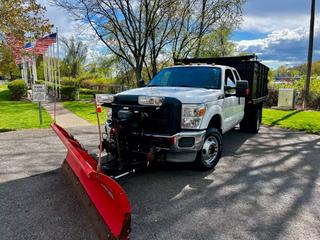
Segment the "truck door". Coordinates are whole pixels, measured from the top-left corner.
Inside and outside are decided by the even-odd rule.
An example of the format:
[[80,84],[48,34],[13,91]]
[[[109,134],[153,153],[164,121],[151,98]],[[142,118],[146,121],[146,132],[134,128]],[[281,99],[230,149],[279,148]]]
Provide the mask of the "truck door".
[[[236,124],[239,123],[242,119],[244,115],[245,98],[238,98],[237,103],[238,104],[234,105],[234,112],[235,116]],[[235,70],[233,70],[233,72],[236,82],[239,80],[241,80],[239,75],[237,71]]]
[[227,131],[232,128],[236,125],[237,117],[235,116],[236,114],[236,107],[238,98],[235,95],[236,91],[235,90],[236,85],[236,81],[231,69],[226,69],[225,72],[224,87],[225,95],[223,107],[224,121],[224,132]]

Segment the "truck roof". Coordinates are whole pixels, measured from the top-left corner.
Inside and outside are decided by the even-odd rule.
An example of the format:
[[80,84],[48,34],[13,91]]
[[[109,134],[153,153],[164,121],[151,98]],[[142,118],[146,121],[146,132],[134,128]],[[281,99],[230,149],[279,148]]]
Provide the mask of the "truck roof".
[[224,69],[230,69],[237,70],[234,68],[229,66],[223,65],[208,64],[204,63],[193,63],[191,64],[175,65],[167,67],[165,68],[176,68],[193,67],[216,67]]
[[235,69],[239,74],[241,79],[248,80],[249,82],[250,95],[247,99],[251,101],[255,104],[261,102],[263,102],[268,94],[268,74],[269,68],[263,64],[259,61],[256,55],[248,55],[246,56],[223,57],[203,58],[194,58],[174,59],[175,66],[182,66],[180,67],[189,66],[206,66],[219,67],[225,69]]

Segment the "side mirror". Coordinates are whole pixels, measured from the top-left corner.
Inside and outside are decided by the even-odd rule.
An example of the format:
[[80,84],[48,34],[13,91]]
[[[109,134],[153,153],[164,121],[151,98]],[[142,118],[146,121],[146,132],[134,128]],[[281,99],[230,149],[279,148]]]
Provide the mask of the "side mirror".
[[139,87],[145,87],[145,84],[144,79],[140,79],[139,82]]
[[249,86],[248,81],[244,80],[239,80],[238,82],[237,80],[236,87],[236,97],[244,97],[248,96],[249,92]]

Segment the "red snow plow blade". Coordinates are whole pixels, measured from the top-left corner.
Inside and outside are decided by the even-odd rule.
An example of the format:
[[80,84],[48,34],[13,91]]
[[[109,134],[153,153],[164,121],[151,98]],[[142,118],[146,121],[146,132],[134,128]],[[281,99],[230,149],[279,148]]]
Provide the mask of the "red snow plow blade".
[[131,210],[129,201],[125,192],[118,183],[106,175],[96,171],[97,163],[80,144],[77,140],[72,137],[71,135],[58,125],[54,123],[52,127],[68,150],[66,158],[67,165],[62,166],[73,183],[85,207],[92,208],[87,210],[100,239],[128,239],[130,231],[131,219]]

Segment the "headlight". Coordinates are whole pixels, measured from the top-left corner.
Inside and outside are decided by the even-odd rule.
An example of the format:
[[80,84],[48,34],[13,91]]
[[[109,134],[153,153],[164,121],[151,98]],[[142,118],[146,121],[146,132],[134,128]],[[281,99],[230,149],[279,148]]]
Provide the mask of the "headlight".
[[161,106],[163,103],[164,99],[163,97],[151,96],[139,96],[138,101],[139,104],[142,105],[157,106]]
[[183,104],[182,107],[181,124],[181,128],[186,129],[197,129],[200,127],[203,117],[205,114],[206,109],[204,104]]

